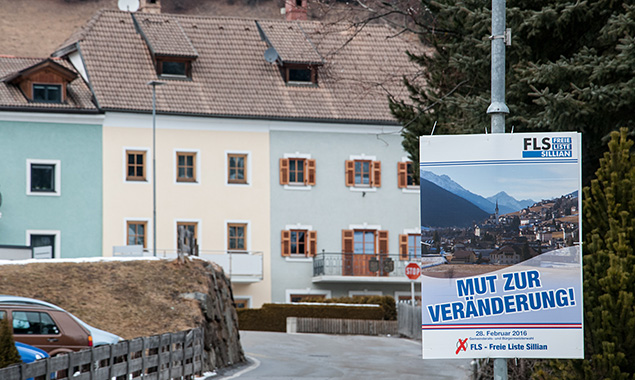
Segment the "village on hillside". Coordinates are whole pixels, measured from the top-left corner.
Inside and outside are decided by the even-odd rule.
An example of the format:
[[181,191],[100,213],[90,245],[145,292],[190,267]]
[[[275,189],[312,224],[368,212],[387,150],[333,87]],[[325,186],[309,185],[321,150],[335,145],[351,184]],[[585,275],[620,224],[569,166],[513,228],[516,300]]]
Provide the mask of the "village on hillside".
[[517,264],[546,252],[574,245],[579,239],[579,218],[578,193],[576,192],[554,199],[540,201],[519,211],[500,215],[498,206],[488,218],[467,228],[422,228],[422,255],[424,263],[427,257],[435,257],[442,256],[451,264],[500,265],[504,266]]

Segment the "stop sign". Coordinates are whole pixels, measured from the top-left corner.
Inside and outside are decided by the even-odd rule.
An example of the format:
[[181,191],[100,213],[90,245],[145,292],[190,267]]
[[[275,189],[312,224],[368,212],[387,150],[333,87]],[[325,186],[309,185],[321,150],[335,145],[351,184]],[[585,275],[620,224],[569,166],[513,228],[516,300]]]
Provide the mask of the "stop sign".
[[420,275],[420,268],[418,264],[416,263],[409,263],[405,268],[405,273],[407,277],[411,280],[416,280]]

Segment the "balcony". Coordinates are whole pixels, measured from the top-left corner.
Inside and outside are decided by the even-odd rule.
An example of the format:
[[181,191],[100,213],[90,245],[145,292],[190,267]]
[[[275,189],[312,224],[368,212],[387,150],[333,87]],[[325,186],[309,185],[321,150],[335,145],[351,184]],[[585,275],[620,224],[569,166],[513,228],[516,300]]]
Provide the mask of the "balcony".
[[[204,260],[215,263],[222,267],[225,273],[233,283],[253,283],[262,281],[263,277],[263,255],[261,251],[222,251],[200,250],[198,257]],[[134,249],[142,246],[122,246],[120,247],[113,247],[113,256],[120,257],[145,257],[152,256],[152,251],[144,250],[142,248]],[[165,250],[157,249],[157,257],[171,259],[177,259],[177,250]]]
[[400,259],[399,255],[395,254],[365,254],[343,253],[319,253],[313,259],[313,283],[321,282],[340,283],[409,283],[410,281],[405,274],[405,266],[412,261],[419,261],[417,258],[410,261]]

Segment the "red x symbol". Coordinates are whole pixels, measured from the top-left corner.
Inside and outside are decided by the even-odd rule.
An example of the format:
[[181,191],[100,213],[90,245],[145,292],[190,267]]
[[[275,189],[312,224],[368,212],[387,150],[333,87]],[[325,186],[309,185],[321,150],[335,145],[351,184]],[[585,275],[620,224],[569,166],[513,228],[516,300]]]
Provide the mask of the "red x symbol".
[[463,351],[467,351],[466,342],[467,344],[468,338],[466,338],[463,340],[462,341],[459,337],[458,343],[458,347],[456,351],[457,356],[461,350]]

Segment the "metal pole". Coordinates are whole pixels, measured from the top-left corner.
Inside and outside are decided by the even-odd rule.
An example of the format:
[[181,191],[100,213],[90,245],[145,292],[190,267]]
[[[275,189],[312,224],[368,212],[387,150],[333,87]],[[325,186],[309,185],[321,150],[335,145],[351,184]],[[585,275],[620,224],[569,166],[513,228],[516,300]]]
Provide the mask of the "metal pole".
[[491,103],[487,110],[491,117],[491,133],[505,133],[505,115],[509,113],[509,110],[505,103],[505,5],[505,0],[492,0],[492,36],[490,36],[491,42]]
[[153,138],[152,140],[153,146],[152,144],[153,159],[152,163],[153,173],[152,178],[153,176],[153,256],[158,256],[156,251],[157,247],[156,240],[157,242],[156,201],[156,82],[152,82],[152,90],[153,94],[152,103],[152,115],[153,125],[152,134]]
[[[491,41],[491,103],[486,112],[491,115],[491,133],[505,133],[505,115],[509,113],[509,110],[505,103],[505,29],[506,17],[505,0],[492,0],[492,17],[491,26],[492,30]],[[494,361],[494,380],[507,380],[507,359],[503,358],[496,358]]]
[[157,257],[157,229],[156,206],[156,86],[166,84],[163,82],[153,80],[146,84],[152,86],[152,164],[153,196],[153,256]]

